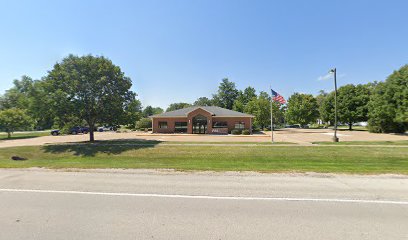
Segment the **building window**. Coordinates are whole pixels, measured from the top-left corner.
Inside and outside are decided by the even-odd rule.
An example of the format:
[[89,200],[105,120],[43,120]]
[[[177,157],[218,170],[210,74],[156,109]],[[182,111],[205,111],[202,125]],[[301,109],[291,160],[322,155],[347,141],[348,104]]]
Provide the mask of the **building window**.
[[167,129],[168,128],[167,123],[168,122],[159,122],[159,124],[158,124],[160,129]]
[[244,129],[245,127],[245,123],[243,122],[235,122],[235,129]]
[[227,128],[228,126],[227,122],[219,122],[215,121],[214,123],[213,121],[213,126],[211,127],[216,128]]
[[187,122],[175,122],[175,132],[182,133],[186,133],[187,131]]

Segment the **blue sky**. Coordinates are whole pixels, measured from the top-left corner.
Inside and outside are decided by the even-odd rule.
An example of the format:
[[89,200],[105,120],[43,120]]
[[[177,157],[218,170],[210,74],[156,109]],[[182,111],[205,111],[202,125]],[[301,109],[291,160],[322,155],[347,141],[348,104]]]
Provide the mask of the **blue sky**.
[[0,94],[13,85],[11,81],[25,74],[37,79],[45,75],[55,63],[70,53],[79,55],[90,54],[107,56],[133,80],[133,90],[137,92],[144,106],[149,105],[165,107],[172,102],[193,102],[197,97],[208,96],[215,92],[222,78],[227,77],[242,89],[249,85],[266,92],[270,86],[287,98],[292,92],[300,92],[317,94],[320,89],[329,90],[333,88],[331,80],[318,80],[332,67],[338,67],[339,85],[350,83],[364,83],[376,80],[383,80],[396,69],[408,63],[408,13],[408,0],[373,1],[358,0],[284,1],[197,0],[135,1],[0,1]]

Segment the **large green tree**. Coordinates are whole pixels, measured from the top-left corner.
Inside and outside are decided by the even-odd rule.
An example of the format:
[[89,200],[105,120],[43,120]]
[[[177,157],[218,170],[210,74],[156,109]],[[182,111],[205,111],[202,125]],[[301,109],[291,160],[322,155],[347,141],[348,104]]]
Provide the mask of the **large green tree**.
[[[253,98],[249,101],[245,107],[244,112],[255,116],[254,123],[257,126],[263,129],[267,126],[270,126],[271,103],[270,102],[271,99],[266,92],[260,92],[259,96]],[[273,118],[274,124],[281,123],[282,117],[282,108],[281,104],[277,102],[273,102]]]
[[243,112],[245,108],[249,101],[253,100],[252,99],[257,97],[256,92],[256,90],[252,87],[248,86],[250,87],[245,88],[244,91],[239,90],[238,95],[238,96],[234,102],[233,105],[233,110],[241,112]]
[[233,105],[238,96],[238,91],[234,82],[229,81],[228,78],[224,78],[220,84],[217,93],[213,95],[213,103],[217,106],[229,109],[233,109]]
[[174,103],[170,104],[168,108],[167,107],[166,112],[172,111],[185,108],[192,106],[192,105],[188,103],[181,102],[179,103]]
[[119,121],[117,122],[126,124],[129,128],[134,129],[136,128],[136,124],[143,116],[142,109],[142,105],[140,101],[141,100],[135,99],[134,100],[130,102],[131,103],[125,105],[124,110],[124,114],[122,114],[122,119]]
[[333,125],[335,116],[334,113],[334,92],[330,92],[332,93],[326,93],[323,95],[319,94],[316,98],[318,104],[319,112],[319,116],[321,120],[325,123],[329,123]]
[[90,141],[94,141],[94,129],[97,124],[108,124],[110,125],[127,124],[126,112],[135,101],[136,94],[130,90],[132,83],[130,78],[125,76],[119,67],[115,65],[108,58],[89,55],[78,57],[80,56],[69,55],[59,63],[55,64],[53,69],[49,72],[46,78],[46,87],[51,99],[50,110],[63,120],[75,117],[86,122],[90,129]]
[[303,126],[316,121],[319,115],[318,107],[316,99],[313,95],[309,94],[294,93],[292,96],[290,96],[287,102],[286,118],[288,123],[295,124],[299,124]]
[[145,107],[143,111],[143,117],[147,118],[148,117],[153,115],[162,113],[164,110],[162,108],[158,107],[153,107],[149,105]]
[[387,78],[385,82],[379,83],[375,88],[371,96],[368,109],[369,114],[369,130],[373,132],[382,132],[386,133],[391,132],[396,132],[400,133],[408,130],[408,65],[406,65],[396,71]]
[[338,89],[338,120],[343,123],[347,123],[349,127],[349,130],[352,130],[353,123],[364,121],[368,121],[368,104],[370,97],[370,91],[367,85],[358,84],[360,85],[347,84],[343,86]]
[[0,98],[0,109],[8,109],[12,108],[27,109],[30,104],[30,100],[29,95],[30,92],[33,87],[34,82],[31,77],[26,76],[22,76],[20,81],[17,79],[13,81],[13,85],[10,89],[6,90],[5,94]]
[[4,109],[17,108],[26,110],[26,112],[33,120],[34,128],[39,129],[43,129],[50,128],[53,124],[53,120],[52,116],[49,111],[48,102],[48,95],[43,86],[43,81],[35,80],[27,76],[22,76],[21,79],[17,79],[13,81],[13,85],[10,89],[6,90],[5,94],[0,98],[0,109]]
[[20,109],[16,108],[9,108],[11,109],[1,110],[0,113],[0,129],[8,134],[8,138],[11,138],[11,135],[14,131],[19,130],[25,130],[30,129],[32,124],[32,120],[25,110]]

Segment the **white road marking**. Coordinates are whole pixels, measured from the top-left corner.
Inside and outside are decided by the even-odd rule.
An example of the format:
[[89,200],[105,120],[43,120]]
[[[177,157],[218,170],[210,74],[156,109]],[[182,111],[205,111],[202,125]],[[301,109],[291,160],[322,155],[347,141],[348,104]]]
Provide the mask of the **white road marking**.
[[102,192],[75,191],[53,190],[47,190],[25,189],[0,189],[0,192],[17,192],[40,193],[72,194],[91,195],[120,196],[141,197],[168,198],[196,199],[224,200],[251,200],[274,201],[294,201],[303,202],[301,201],[310,202],[323,202],[346,203],[358,203],[381,204],[408,205],[408,201],[382,200],[374,200],[352,199],[321,198],[301,198],[279,197],[252,197],[216,196],[194,195],[163,194],[153,194],[131,193],[124,193]]

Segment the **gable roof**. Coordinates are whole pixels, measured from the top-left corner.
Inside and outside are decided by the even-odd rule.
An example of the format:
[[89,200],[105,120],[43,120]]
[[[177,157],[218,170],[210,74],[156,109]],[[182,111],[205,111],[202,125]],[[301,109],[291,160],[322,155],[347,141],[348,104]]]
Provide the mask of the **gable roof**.
[[219,117],[255,117],[252,115],[235,111],[215,106],[191,106],[193,107],[189,107],[172,111],[166,112],[163,113],[150,116],[150,118],[161,117],[187,117],[188,114],[193,111],[200,108],[212,114],[212,116]]

